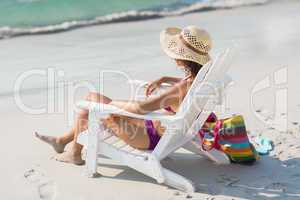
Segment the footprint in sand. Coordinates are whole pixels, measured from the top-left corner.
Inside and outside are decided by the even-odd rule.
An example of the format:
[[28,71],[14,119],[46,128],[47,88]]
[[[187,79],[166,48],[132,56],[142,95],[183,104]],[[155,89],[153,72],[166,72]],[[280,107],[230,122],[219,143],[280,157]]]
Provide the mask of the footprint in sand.
[[299,125],[299,122],[295,121],[294,122],[293,120],[292,125],[297,126]]
[[287,188],[287,184],[279,182],[276,182],[272,183],[264,187],[264,189],[278,191],[282,192],[286,192]]
[[236,183],[240,181],[240,179],[236,177],[230,176],[228,176],[223,174],[221,175],[217,178],[217,182],[225,185],[226,186],[231,186]]
[[300,165],[299,161],[293,160],[286,160],[288,161],[284,161],[282,164],[283,167],[294,168]]
[[54,182],[52,181],[47,181],[47,182],[39,184],[38,188],[38,192],[40,197],[40,199],[45,200],[54,200],[55,196],[56,186]]
[[56,186],[54,182],[50,179],[46,177],[44,173],[40,170],[36,168],[32,168],[24,173],[24,177],[25,179],[36,187],[38,195],[41,200],[53,200],[55,199],[56,191]]
[[296,180],[300,179],[300,173],[295,173],[297,174],[293,174],[292,177],[291,175],[292,179],[298,179]]

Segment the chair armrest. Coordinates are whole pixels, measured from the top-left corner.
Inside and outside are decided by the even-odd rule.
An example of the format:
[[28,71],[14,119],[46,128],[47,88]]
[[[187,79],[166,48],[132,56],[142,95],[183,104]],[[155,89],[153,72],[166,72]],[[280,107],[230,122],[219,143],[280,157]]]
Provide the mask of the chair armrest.
[[112,105],[99,103],[87,101],[80,101],[75,105],[80,108],[85,109],[96,112],[97,115],[98,113],[99,118],[101,118],[105,117],[110,114],[116,114],[124,116],[130,117],[147,120],[159,120],[162,122],[168,123],[173,122],[180,120],[184,119],[183,118],[177,115],[169,115],[159,112],[152,112],[144,115],[132,113],[114,106]]
[[[146,87],[149,83],[148,81],[140,80],[129,80],[128,83],[135,86],[142,87]],[[168,88],[172,86],[171,84],[167,83],[162,83],[161,86],[161,88]]]

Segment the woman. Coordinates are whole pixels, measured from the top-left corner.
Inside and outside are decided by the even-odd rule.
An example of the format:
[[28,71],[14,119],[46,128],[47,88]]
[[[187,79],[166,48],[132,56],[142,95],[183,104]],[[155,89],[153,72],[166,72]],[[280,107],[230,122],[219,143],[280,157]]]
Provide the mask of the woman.
[[[175,114],[180,104],[185,96],[198,72],[204,64],[210,60],[209,52],[211,48],[211,40],[209,34],[204,30],[191,25],[181,30],[178,28],[168,28],[160,33],[160,41],[163,49],[168,56],[174,59],[178,67],[182,68],[187,73],[183,79],[171,77],[163,77],[149,84],[146,90],[147,100],[143,101],[123,101],[113,100],[101,94],[95,93],[91,93],[84,99],[90,101],[99,102],[116,106],[130,112],[140,114],[145,114],[156,110],[163,109],[171,114]],[[153,150],[161,137],[164,133],[164,127],[161,126],[159,121],[153,121],[137,119],[116,115],[112,115],[103,121],[104,125],[112,130],[114,134],[130,145],[135,148]],[[84,163],[81,156],[82,146],[76,142],[79,133],[87,129],[88,115],[88,110],[81,109],[74,126],[70,131],[62,136],[58,137],[47,136],[36,133],[36,137],[51,145],[58,154],[56,160],[80,165]],[[171,83],[172,87],[158,96],[149,96],[163,83]],[[64,151],[65,146],[72,141],[71,150]]]

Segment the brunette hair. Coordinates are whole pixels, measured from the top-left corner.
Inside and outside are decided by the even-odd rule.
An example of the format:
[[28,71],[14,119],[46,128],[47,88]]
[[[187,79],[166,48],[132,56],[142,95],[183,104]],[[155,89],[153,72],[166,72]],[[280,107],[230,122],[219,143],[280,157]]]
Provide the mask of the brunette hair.
[[192,61],[186,60],[180,60],[183,64],[185,68],[185,70],[187,70],[193,77],[197,77],[196,76],[201,68],[204,66],[200,64]]

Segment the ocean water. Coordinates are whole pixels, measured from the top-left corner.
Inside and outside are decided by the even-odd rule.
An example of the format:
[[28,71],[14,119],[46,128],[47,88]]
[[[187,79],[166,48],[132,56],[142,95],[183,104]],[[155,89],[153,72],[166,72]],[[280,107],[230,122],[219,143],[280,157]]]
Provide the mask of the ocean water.
[[99,16],[103,16],[114,13],[118,13],[130,10],[143,10],[147,9],[152,10],[158,10],[172,6],[177,3],[188,4],[193,1],[187,0],[163,0],[165,1],[157,0],[87,0],[0,0],[0,26],[23,27],[27,27],[42,26],[52,24],[58,24],[66,21],[81,20],[89,20]]
[[240,6],[265,3],[268,0],[163,0],[76,0],[0,0],[0,39],[2,38],[31,34],[38,34],[43,33],[64,31],[85,26],[123,21],[138,20],[184,14],[189,12],[211,10],[209,9],[230,8]]

